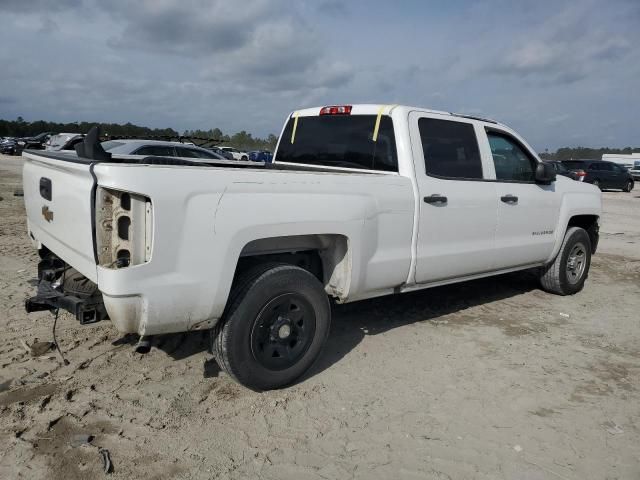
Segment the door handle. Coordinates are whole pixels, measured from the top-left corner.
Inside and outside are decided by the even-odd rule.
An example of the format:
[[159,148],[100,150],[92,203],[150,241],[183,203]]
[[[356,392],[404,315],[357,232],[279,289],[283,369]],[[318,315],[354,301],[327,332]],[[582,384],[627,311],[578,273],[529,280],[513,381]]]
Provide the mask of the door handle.
[[510,194],[506,195],[501,197],[501,201],[508,204],[517,204],[518,200],[518,197]]
[[443,196],[439,194],[435,194],[428,196],[424,197],[424,202],[430,204],[446,204],[448,200],[446,196]]

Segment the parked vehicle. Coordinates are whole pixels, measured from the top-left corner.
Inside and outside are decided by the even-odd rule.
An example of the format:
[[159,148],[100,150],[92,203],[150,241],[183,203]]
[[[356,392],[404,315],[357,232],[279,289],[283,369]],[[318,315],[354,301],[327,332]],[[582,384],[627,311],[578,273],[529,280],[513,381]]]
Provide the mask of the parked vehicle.
[[271,152],[264,150],[260,151],[252,151],[248,153],[249,160],[259,162],[271,163],[273,160],[273,155]]
[[126,156],[130,158],[144,158],[150,156],[173,157],[177,157],[207,160],[224,160],[224,157],[208,149],[198,147],[192,144],[188,144],[177,142],[135,139],[123,139],[121,140],[111,140],[102,142],[102,148],[113,155],[119,155]]
[[7,137],[0,140],[0,153],[10,155],[14,155],[18,153],[19,148],[17,144],[17,140],[15,138]]
[[629,170],[634,180],[640,180],[640,159],[634,161],[634,166]]
[[248,154],[245,152],[240,151],[232,147],[223,146],[219,147],[219,148],[227,152],[231,153],[234,159],[237,160],[241,160],[246,161],[250,158],[248,158]]
[[577,173],[570,170],[560,161],[544,161],[551,165],[555,170],[557,175],[561,175],[572,179],[573,180],[579,180]]
[[629,193],[634,187],[634,180],[632,175],[626,168],[615,163],[596,160],[570,160],[563,162],[566,167],[577,174],[579,180],[584,182],[593,184],[601,189],[621,189]]
[[50,151],[74,150],[75,145],[83,140],[85,134],[73,133],[61,133],[59,134],[53,135],[49,138],[45,144],[45,150]]
[[217,154],[229,160],[234,160],[234,156],[233,156],[232,152],[227,151],[219,147],[214,146],[212,147],[206,147],[207,149],[212,151]]
[[632,153],[630,154],[602,154],[602,161],[607,161],[615,163],[625,168],[629,169],[633,168],[635,160],[640,160],[640,153]]
[[342,303],[437,286],[534,267],[545,291],[565,296],[582,290],[598,242],[601,193],[591,185],[558,176],[518,134],[503,124],[488,120],[405,106],[352,105],[302,109],[287,117],[272,164],[220,161],[190,164],[152,157],[133,161],[108,144],[106,153],[97,141],[98,131],[92,130],[78,147],[78,157],[52,152],[26,151],[23,178],[29,234],[41,257],[38,294],[25,302],[27,311],[61,308],[71,311],[83,324],[109,317],[118,330],[146,336],[212,328],[212,350],[221,368],[243,385],[259,390],[282,387],[296,381],[316,361],[328,336],[331,314],[329,299]]
[[43,132],[35,136],[29,137],[24,137],[17,140],[17,143],[20,151],[24,149],[44,149],[46,143],[49,139],[55,133],[51,132]]

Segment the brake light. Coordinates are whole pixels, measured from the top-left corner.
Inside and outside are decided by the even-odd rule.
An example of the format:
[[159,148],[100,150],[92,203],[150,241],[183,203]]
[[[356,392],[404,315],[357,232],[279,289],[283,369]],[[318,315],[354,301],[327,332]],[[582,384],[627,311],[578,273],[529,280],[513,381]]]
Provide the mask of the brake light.
[[575,172],[578,178],[578,180],[583,181],[586,175],[586,172],[583,170],[579,170]]
[[329,106],[323,107],[320,111],[320,115],[348,115],[351,113],[352,107],[351,105],[343,105],[341,106]]

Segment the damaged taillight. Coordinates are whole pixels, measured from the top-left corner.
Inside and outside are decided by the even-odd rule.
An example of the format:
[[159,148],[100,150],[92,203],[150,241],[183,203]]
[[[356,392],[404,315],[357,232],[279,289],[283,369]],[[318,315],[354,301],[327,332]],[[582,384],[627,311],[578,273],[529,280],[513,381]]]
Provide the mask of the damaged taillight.
[[96,246],[99,265],[108,268],[123,268],[148,262],[151,256],[152,238],[152,205],[150,199],[142,195],[99,187],[96,194]]

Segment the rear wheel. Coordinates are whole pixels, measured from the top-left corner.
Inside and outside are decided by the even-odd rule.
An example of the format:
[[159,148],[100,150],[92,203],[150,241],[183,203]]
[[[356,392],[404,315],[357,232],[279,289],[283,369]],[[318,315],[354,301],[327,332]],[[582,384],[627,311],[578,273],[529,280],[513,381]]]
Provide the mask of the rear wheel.
[[596,180],[593,180],[592,184],[597,187],[601,189],[602,190],[601,186],[600,185],[600,181],[598,179],[594,179]]
[[634,186],[634,182],[630,180],[626,183],[626,184],[623,190],[626,192],[630,192],[633,190]]
[[330,319],[330,308],[328,298],[321,283],[311,273],[297,266],[280,264],[260,265],[237,279],[232,289],[227,310],[213,332],[212,349],[219,366],[238,382],[254,390],[268,390],[289,385],[307,371],[318,357],[329,333]]
[[591,257],[591,243],[588,234],[584,229],[577,227],[570,227],[567,231],[558,255],[553,262],[542,269],[540,277],[541,284],[544,290],[560,295],[570,295],[579,292],[583,287],[589,272]]

